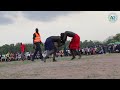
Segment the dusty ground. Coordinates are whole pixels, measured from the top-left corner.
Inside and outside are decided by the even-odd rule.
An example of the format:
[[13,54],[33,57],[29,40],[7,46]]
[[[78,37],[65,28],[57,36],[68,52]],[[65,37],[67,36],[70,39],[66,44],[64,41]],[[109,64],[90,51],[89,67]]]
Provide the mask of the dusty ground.
[[120,54],[107,54],[105,55],[86,56],[83,56],[81,60],[76,59],[72,61],[71,62],[70,57],[57,58],[58,62],[53,62],[50,60],[49,60],[45,63],[39,60],[36,60],[36,62],[27,61],[21,62],[23,61],[4,62],[0,62],[0,79],[120,79]]

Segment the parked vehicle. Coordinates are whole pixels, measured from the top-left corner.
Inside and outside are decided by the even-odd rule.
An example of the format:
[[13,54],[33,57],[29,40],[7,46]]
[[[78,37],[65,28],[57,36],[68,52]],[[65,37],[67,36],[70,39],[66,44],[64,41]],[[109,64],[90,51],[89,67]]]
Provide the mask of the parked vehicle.
[[7,57],[4,55],[2,55],[1,60],[2,61],[7,61]]

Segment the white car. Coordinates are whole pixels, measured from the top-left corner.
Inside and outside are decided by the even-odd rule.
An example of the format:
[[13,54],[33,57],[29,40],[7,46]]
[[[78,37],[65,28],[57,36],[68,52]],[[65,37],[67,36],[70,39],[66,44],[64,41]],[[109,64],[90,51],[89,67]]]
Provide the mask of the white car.
[[6,61],[7,59],[8,58],[4,55],[2,55],[1,60],[2,62],[3,60]]

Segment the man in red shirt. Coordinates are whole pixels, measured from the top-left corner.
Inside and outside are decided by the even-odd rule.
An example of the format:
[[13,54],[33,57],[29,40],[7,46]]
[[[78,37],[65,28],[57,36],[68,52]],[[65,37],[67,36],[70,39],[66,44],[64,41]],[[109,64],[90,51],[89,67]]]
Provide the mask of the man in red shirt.
[[21,43],[20,47],[21,55],[21,59],[24,60],[25,60],[25,55],[24,57],[25,49],[25,45]]

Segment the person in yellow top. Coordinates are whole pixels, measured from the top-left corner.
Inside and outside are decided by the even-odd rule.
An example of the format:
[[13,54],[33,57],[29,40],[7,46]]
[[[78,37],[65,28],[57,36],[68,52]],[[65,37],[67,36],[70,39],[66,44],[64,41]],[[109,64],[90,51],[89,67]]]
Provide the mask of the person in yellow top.
[[42,43],[40,34],[38,28],[36,28],[35,31],[36,31],[33,35],[33,42],[35,51],[33,57],[32,56],[32,61],[34,61],[36,55],[39,50],[39,52],[41,61],[42,59],[43,61],[42,51],[40,45],[41,43],[43,46],[43,43]]

